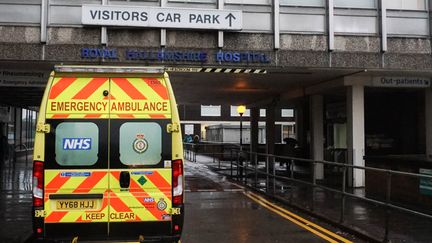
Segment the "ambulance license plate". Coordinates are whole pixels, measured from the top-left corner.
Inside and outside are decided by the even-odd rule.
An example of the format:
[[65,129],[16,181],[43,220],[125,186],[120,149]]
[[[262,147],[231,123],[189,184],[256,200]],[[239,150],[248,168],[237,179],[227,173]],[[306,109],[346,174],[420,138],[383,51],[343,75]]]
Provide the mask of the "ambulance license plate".
[[56,209],[59,210],[89,210],[96,209],[97,207],[97,200],[91,199],[93,200],[57,200],[56,203]]

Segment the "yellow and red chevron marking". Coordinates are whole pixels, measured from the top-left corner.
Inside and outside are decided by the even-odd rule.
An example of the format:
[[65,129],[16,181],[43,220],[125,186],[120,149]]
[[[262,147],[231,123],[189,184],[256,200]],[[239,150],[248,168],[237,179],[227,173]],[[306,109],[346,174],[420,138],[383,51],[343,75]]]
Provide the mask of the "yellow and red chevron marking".
[[[171,184],[168,182],[171,181],[171,173],[168,169],[163,171],[164,177],[160,176],[159,172],[155,170],[150,170],[151,174],[141,175],[137,175],[131,174],[130,186],[128,191],[124,191],[119,188],[120,171],[112,171],[110,179],[111,190],[110,203],[110,221],[115,222],[138,221],[153,221],[170,220],[164,215],[169,215],[172,197],[171,194]],[[162,210],[158,209],[157,204],[162,199],[166,204],[166,208]],[[143,176],[146,178],[147,182],[143,185],[138,184],[138,179]],[[154,174],[158,174],[159,180],[149,179]],[[125,217],[125,215],[129,215],[129,217]]]
[[56,77],[53,82],[48,98],[46,113],[46,118],[56,119],[79,118],[109,118],[109,99],[104,99],[104,91],[109,91],[110,79],[106,77]]
[[[115,170],[108,172],[105,170],[70,170],[66,171],[62,170],[46,170],[45,175],[45,213],[46,211],[45,223],[57,223],[78,222],[82,223],[91,222],[121,222],[170,220],[169,214],[171,206],[172,197],[171,188],[171,169],[148,169],[145,174],[131,174],[130,186],[128,190],[121,190],[119,181],[120,175],[120,170]],[[103,194],[103,198],[99,200],[97,210],[58,210],[56,207],[56,200],[48,199],[51,194],[87,194],[85,193],[98,194]],[[68,173],[90,172],[90,176],[64,176],[61,172]],[[165,209],[158,209],[157,204],[161,200],[167,204]],[[146,181],[143,185],[139,185],[138,181],[143,175]]]
[[[149,119],[164,119],[171,118],[171,107],[167,87],[164,78],[125,78],[115,77],[111,78],[105,77],[55,77],[48,96],[47,111],[46,118],[55,119],[80,118],[89,119],[104,119],[108,118],[117,119],[132,119],[136,118]],[[104,91],[109,91],[108,95],[104,95]]]
[[110,107],[110,113],[112,120],[117,118],[124,119],[142,118],[153,119],[158,119],[171,118],[171,107],[168,93],[165,81],[163,78],[112,78],[111,80],[110,93],[116,98],[111,100]]
[[[71,170],[67,171],[53,170],[45,170],[45,202],[44,207],[46,214],[45,223],[55,223],[78,222],[108,222],[108,206],[109,202],[108,185],[108,174],[106,170]],[[58,210],[56,207],[56,201],[49,198],[50,195],[55,194],[87,194],[85,193],[96,194],[102,194],[104,198],[97,200],[97,206],[95,210]],[[90,172],[90,176],[62,176],[62,172],[78,173],[83,172]]]

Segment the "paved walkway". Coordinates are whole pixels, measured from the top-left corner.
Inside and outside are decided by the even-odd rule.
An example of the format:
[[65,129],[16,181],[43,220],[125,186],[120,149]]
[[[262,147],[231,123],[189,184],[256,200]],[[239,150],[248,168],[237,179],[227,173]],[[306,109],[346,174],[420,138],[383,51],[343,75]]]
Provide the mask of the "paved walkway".
[[[311,188],[297,183],[293,184],[277,182],[276,193],[275,195],[288,201],[290,200],[293,205],[306,210],[313,210],[313,213],[322,217],[327,218],[335,222],[339,222],[341,209],[341,195],[318,188],[312,190]],[[354,198],[346,197],[345,217],[343,225],[365,234],[377,240],[382,241],[385,233],[385,220],[386,208]],[[389,221],[389,240],[392,242],[432,242],[432,220],[394,210],[391,209]],[[230,176],[230,167],[229,162],[223,163],[220,169],[218,161],[214,162],[212,157],[197,155],[197,162],[209,166],[213,170]],[[261,179],[258,183],[264,191],[265,186],[265,180]],[[353,192],[360,196],[364,196],[364,190],[360,190]],[[251,185],[255,182],[250,179],[247,182]],[[282,166],[279,170],[283,171]]]
[[[360,242],[351,236],[342,234],[341,240],[334,237],[341,236],[335,233],[329,234],[313,228],[319,232],[315,234],[300,226],[274,211],[275,207],[267,208],[267,205],[254,200],[246,196],[243,189],[227,181],[225,176],[210,171],[207,166],[199,163],[193,163],[187,161],[185,166],[186,176],[186,209],[185,222],[182,241],[186,243],[193,242],[219,243],[224,242],[255,243],[298,242],[325,242],[329,241],[334,242],[351,241]],[[337,232],[338,230],[328,225],[319,222],[319,224],[331,232]],[[314,224],[310,221],[304,224],[306,227]],[[283,211],[276,206],[277,211],[284,213]]]

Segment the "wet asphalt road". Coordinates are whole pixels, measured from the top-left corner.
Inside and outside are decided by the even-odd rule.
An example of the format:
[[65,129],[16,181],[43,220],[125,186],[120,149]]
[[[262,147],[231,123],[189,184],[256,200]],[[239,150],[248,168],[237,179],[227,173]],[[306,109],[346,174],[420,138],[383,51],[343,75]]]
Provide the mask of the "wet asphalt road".
[[[257,242],[323,242],[324,240],[263,207],[253,201],[244,195],[242,189],[228,182],[224,177],[209,170],[205,165],[187,162],[185,166],[186,180],[186,209],[185,222],[182,240],[183,243],[218,242],[246,242],[250,243]],[[31,207],[32,203],[31,190],[31,162],[27,166],[22,158],[15,164],[6,162],[1,164],[0,197],[0,242],[23,242],[31,236]]]

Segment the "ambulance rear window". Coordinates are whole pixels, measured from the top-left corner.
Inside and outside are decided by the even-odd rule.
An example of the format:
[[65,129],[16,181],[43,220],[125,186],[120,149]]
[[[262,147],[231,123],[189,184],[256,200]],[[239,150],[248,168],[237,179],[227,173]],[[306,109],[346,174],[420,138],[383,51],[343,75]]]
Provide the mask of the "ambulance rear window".
[[63,122],[58,125],[55,132],[55,158],[58,164],[65,166],[90,166],[95,164],[98,159],[99,130],[97,125],[91,122]]
[[120,162],[126,165],[154,165],[160,163],[162,156],[162,128],[158,123],[152,122],[126,122],[121,125],[119,133],[119,142]]

